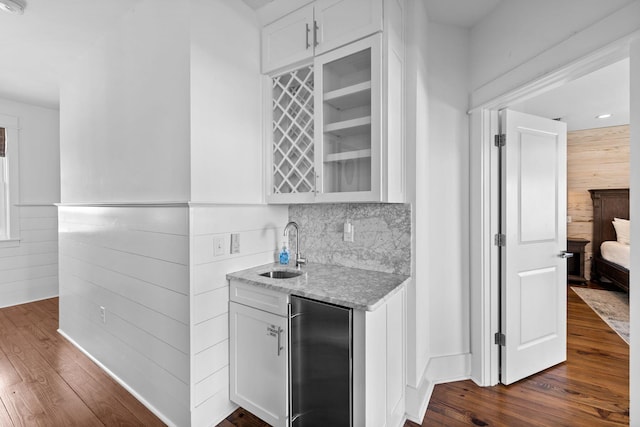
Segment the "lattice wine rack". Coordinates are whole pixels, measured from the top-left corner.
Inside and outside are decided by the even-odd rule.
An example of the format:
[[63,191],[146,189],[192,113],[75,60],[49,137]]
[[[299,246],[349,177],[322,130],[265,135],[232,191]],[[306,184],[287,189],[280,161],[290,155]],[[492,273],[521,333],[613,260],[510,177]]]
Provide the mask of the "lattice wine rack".
[[313,97],[314,85],[313,66],[311,65],[273,78],[273,194],[314,192],[315,188],[314,153],[314,101]]

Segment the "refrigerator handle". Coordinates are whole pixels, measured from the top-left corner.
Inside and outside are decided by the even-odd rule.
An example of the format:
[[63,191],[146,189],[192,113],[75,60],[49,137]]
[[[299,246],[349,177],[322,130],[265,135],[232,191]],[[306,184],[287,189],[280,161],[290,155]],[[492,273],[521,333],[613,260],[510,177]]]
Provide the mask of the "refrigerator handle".
[[287,339],[288,345],[287,344],[288,352],[288,426],[293,427],[292,410],[293,412],[292,403],[292,352],[291,343],[292,329],[291,331],[292,323],[292,304],[288,303],[287,311],[288,313],[287,317],[288,325],[287,329],[288,329]]

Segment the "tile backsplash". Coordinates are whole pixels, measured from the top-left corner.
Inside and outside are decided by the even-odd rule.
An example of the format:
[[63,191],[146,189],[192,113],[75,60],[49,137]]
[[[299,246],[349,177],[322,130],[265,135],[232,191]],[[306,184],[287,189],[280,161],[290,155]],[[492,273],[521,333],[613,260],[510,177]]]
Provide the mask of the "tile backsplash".
[[[289,206],[289,220],[297,222],[300,227],[300,239],[301,253],[311,263],[331,264],[399,274],[410,275],[411,263],[411,204],[368,204],[342,203],[340,204],[310,204]],[[343,242],[343,225],[348,221],[354,226],[354,242]],[[295,252],[295,231],[290,231],[289,243],[292,256]]]

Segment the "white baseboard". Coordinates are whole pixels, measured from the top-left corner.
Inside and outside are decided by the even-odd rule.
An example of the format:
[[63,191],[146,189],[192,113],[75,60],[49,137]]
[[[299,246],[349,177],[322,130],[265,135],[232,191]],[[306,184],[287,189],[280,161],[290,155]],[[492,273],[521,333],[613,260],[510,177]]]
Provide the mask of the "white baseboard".
[[422,424],[434,387],[438,384],[470,379],[470,369],[471,353],[436,357],[430,358],[424,375],[417,388],[406,386],[406,415],[407,419],[416,423]]
[[178,427],[156,408],[147,401],[125,382],[111,371],[104,365],[90,354],[63,331],[59,329],[56,331],[72,344],[86,356],[90,359],[119,384],[135,397],[139,401],[159,418],[159,419],[170,427]]
[[56,291],[56,293],[47,296],[47,295],[43,296],[39,296],[35,298],[29,298],[25,300],[22,300],[14,302],[4,305],[0,305],[0,309],[3,308],[13,307],[19,305],[27,304],[35,302],[42,301],[48,299],[55,298],[59,297],[59,295]]

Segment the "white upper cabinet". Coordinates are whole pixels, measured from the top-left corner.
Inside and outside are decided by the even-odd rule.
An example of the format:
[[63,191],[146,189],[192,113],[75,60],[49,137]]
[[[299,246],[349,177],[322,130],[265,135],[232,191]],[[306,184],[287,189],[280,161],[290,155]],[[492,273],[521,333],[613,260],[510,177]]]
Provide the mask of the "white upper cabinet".
[[[382,0],[318,0],[313,4],[315,21],[310,30],[312,44],[316,44],[314,57],[300,62],[273,65],[278,71],[270,72],[265,97],[268,128],[265,132],[267,175],[266,201],[272,203],[357,202],[405,202],[404,85],[404,41],[402,0],[384,0],[384,17],[382,13]],[[263,37],[271,37],[282,20],[292,18],[290,14],[264,28]],[[263,47],[272,43],[263,39]],[[309,6],[292,13],[298,14]]]
[[270,73],[276,70],[289,67],[313,57],[382,30],[383,26],[382,9],[382,0],[318,0],[287,15],[264,27],[262,31],[262,73]]
[[313,37],[314,33],[314,4],[309,4],[264,27],[262,31],[262,73],[268,73],[276,69],[290,65],[313,57],[314,53]]
[[316,23],[316,44],[315,51],[316,55],[324,53],[379,31],[383,29],[382,0],[316,0],[314,15]]

